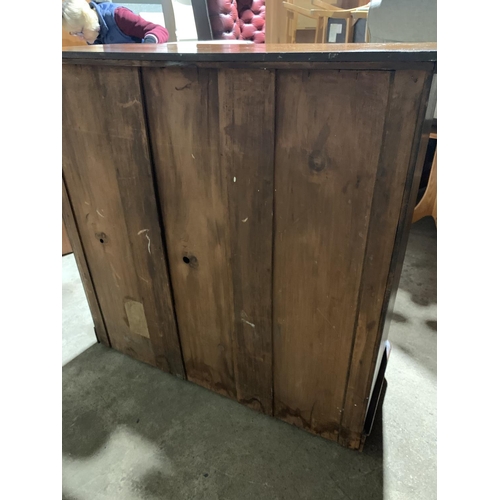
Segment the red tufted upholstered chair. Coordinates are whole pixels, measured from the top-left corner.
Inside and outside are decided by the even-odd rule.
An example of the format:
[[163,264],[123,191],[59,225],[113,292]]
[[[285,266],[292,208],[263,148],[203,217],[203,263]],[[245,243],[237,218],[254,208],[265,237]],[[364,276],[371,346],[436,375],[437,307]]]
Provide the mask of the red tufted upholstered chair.
[[265,43],[265,0],[237,0],[241,34],[241,39],[254,41],[256,43]]
[[265,0],[206,0],[212,33],[215,40],[248,40],[257,43],[265,43]]
[[236,0],[207,0],[207,6],[214,40],[239,40],[241,33]]

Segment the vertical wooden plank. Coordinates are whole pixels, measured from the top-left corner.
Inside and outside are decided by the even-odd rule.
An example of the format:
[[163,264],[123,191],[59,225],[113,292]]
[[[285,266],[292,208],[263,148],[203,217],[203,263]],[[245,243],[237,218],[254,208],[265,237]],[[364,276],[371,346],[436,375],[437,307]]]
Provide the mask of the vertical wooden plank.
[[221,153],[219,134],[219,108],[216,70],[201,70],[191,67],[187,68],[157,69],[144,68],[144,84],[153,153],[157,175],[162,211],[165,222],[167,247],[178,322],[187,378],[192,381],[229,397],[236,398],[236,392],[233,357],[232,333],[234,324],[232,281],[230,263],[230,231],[228,211],[226,177],[220,167]]
[[219,71],[220,132],[222,141],[221,166],[228,179],[228,197],[231,232],[234,326],[234,354],[236,373],[236,385],[238,401],[267,414],[272,414],[272,252],[274,168],[274,145],[275,75],[273,71],[259,70],[234,70],[228,69]]
[[63,222],[70,238],[72,242],[72,248],[85,292],[90,311],[93,319],[96,336],[100,342],[110,348],[110,343],[106,327],[96,293],[88,265],[78,231],[66,186],[63,179],[62,190],[62,210]]
[[271,273],[272,249],[272,209],[274,106],[274,73],[261,70],[239,71],[189,68],[144,69],[145,91],[162,208],[166,225],[166,236],[179,329],[188,379],[266,413],[272,412]]
[[[404,257],[410,231],[411,222],[421,176],[424,159],[426,153],[436,99],[436,94],[432,92],[432,87],[435,83],[432,73],[426,73],[423,90],[419,102],[419,112],[411,149],[409,168],[404,189],[397,228],[394,241],[382,309],[376,337],[378,344],[378,352],[373,353],[373,357],[367,362],[375,363],[372,371],[374,375],[371,383],[371,387],[366,396],[370,396],[373,390],[376,376],[380,367],[390,325],[390,319],[393,309],[403,265]],[[353,434],[349,435],[346,434],[346,438],[341,441],[352,448],[357,447],[357,435]],[[361,448],[365,436],[361,436]]]
[[374,195],[370,217],[367,248],[364,261],[355,337],[342,419],[342,428],[339,441],[342,445],[357,449],[360,445],[370,389],[374,375],[375,362],[380,342],[379,330],[386,287],[405,186],[410,168],[411,155],[416,129],[420,126],[419,117],[422,94],[426,80],[427,73],[420,71],[396,71],[392,84],[381,155],[376,177]]
[[275,185],[274,320],[274,412],[277,417],[325,437],[336,440],[339,432],[357,305],[374,185],[383,133],[390,78],[390,72],[365,71],[279,71],[277,79],[277,112]]
[[184,372],[172,304],[153,183],[138,69],[73,66],[63,66],[63,171],[84,250],[92,276],[112,347],[183,378]]
[[437,97],[436,89],[435,66],[434,71],[426,73],[426,80],[420,101],[419,115],[411,152],[410,168],[407,176],[393,250],[382,310],[380,327],[382,334],[374,372],[376,374],[380,365],[385,343],[388,337],[391,317],[397,293],[410,231],[412,219],[418,193],[424,161],[428,146],[429,137],[432,126]]

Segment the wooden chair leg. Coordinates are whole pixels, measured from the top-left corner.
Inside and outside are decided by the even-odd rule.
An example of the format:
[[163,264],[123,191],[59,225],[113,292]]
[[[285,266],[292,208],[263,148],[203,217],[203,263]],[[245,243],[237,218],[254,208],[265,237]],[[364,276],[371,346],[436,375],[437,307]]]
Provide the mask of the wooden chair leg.
[[353,41],[353,36],[354,32],[353,25],[353,21],[351,17],[346,19],[346,28],[345,39],[345,43],[352,43]]
[[316,26],[315,39],[315,43],[324,43],[325,41],[325,34],[324,36],[325,30],[325,18],[320,16],[317,20]]
[[428,183],[426,190],[422,198],[415,208],[413,216],[412,223],[416,222],[426,216],[432,216],[437,228],[437,147],[434,156]]
[[290,33],[291,27],[291,13],[289,12],[287,12],[286,18],[285,37],[285,41],[286,43],[290,43],[291,41]]
[[298,19],[298,15],[294,13],[293,15],[291,29],[291,43],[296,43],[296,36]]
[[320,43],[326,43],[327,41],[328,20],[328,19],[329,18],[324,18],[323,23],[323,27],[321,41]]
[[286,26],[286,43],[296,43],[297,20],[297,15],[293,12],[287,11]]

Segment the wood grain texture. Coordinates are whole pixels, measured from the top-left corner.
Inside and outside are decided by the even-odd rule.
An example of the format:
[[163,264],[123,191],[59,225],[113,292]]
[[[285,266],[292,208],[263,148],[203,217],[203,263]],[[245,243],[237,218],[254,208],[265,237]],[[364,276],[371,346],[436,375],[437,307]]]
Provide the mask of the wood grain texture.
[[[163,244],[155,197],[141,94],[139,71],[121,68],[98,68],[79,66],[63,67],[63,170],[82,244],[113,348],[181,377],[185,375],[172,305]],[[130,326],[126,304],[132,301],[143,305],[147,325],[135,315],[135,320],[142,322],[141,334]]]
[[110,346],[245,404],[352,448],[361,448],[367,406],[378,369],[400,275],[434,108],[427,107],[434,66],[432,48],[377,46],[340,47],[336,53],[314,45],[311,53],[296,46],[286,55],[275,47],[259,48],[228,46],[185,49],[182,44],[157,48],[103,47],[97,51],[72,52],[63,68],[63,215],[75,252],[99,338]]
[[357,449],[360,445],[371,385],[374,377],[375,363],[380,343],[380,325],[383,324],[382,310],[392,254],[409,167],[416,129],[418,125],[421,98],[426,78],[425,72],[407,71],[400,71],[395,73],[392,79],[383,142],[378,166],[368,232],[368,243],[364,259],[362,281],[360,285],[358,310],[352,356],[342,417],[342,427],[339,439],[342,445]]
[[82,282],[94,325],[96,336],[99,342],[109,347],[111,347],[105,323],[95,288],[89,268],[76,223],[67,188],[63,178],[62,185],[62,209],[63,223],[73,243],[73,251]]
[[[327,70],[331,71],[346,70],[356,70],[360,71],[377,70],[382,71],[409,70],[414,70],[433,71],[435,64],[431,62],[406,62],[402,61],[396,62],[389,61],[381,62],[309,62],[305,61],[293,62],[283,62],[275,61],[273,62],[231,62],[229,68],[234,69],[247,70],[251,69],[276,70],[299,70],[303,69],[310,70]],[[69,58],[63,60],[63,65],[105,66],[153,68],[190,67],[194,64],[189,62],[142,60],[109,60]],[[228,63],[222,62],[202,62],[196,62],[196,67],[200,69],[228,69]]]
[[[216,71],[191,68],[144,69],[144,80],[161,204],[166,223],[168,252],[176,303],[176,309],[187,375],[190,380],[267,413],[271,413],[272,376],[271,309],[272,210],[274,97],[274,74],[266,71],[235,72],[231,70]],[[256,128],[247,127],[252,122]]]
[[435,62],[437,58],[437,43],[413,43],[379,44],[374,43],[336,44],[327,43],[315,44],[231,44],[218,41],[214,43],[204,43],[182,42],[175,44],[131,44],[101,45],[81,47],[69,47],[62,51],[62,59],[79,59],[80,63],[86,60],[98,59],[103,60],[120,60],[124,63],[128,61],[141,63],[151,61],[176,62],[180,63],[217,62],[233,63],[238,62],[331,62],[394,62]]
[[[374,372],[376,375],[381,364],[386,341],[388,337],[392,313],[396,297],[403,265],[405,253],[410,232],[411,223],[421,178],[425,155],[427,150],[429,137],[432,127],[437,95],[435,91],[436,80],[433,73],[427,72],[425,79],[424,88],[419,100],[419,111],[415,133],[413,140],[409,164],[395,239],[392,249],[390,268],[385,290],[378,335],[380,339]],[[368,397],[373,390],[374,380]]]
[[230,270],[230,244],[226,178],[219,165],[220,159],[217,78],[216,71],[198,71],[194,68],[189,70],[144,70],[144,80],[153,151],[158,181],[159,194],[166,227],[167,249],[175,298],[178,323],[187,376],[189,380],[236,399],[234,367],[232,349],[233,312],[232,281]]
[[[382,142],[390,76],[388,72],[354,72],[290,71],[279,73],[277,81],[277,106],[275,184],[274,321],[274,415],[291,423],[331,439],[338,439],[350,352],[354,331],[359,286],[367,239],[368,225],[379,154]],[[325,99],[325,89],[333,89]]]
[[228,198],[231,229],[231,258],[233,285],[236,384],[238,400],[243,403],[267,414],[272,414],[272,241],[273,219],[274,155],[274,101],[275,75],[273,71],[255,70],[241,71],[229,69],[219,72],[220,128],[222,145],[221,167],[228,179]]

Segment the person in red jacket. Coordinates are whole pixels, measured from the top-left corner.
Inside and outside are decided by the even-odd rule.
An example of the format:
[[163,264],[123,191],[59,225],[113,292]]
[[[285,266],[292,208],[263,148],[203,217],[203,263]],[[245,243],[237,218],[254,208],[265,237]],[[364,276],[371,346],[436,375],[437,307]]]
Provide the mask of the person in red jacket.
[[62,4],[62,25],[69,33],[84,40],[90,45],[128,43],[166,43],[169,37],[168,32],[164,27],[147,21],[135,14],[127,8],[108,1],[92,1],[88,4],[86,0],[65,0]]

